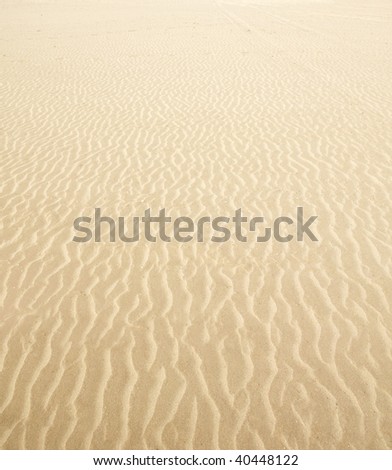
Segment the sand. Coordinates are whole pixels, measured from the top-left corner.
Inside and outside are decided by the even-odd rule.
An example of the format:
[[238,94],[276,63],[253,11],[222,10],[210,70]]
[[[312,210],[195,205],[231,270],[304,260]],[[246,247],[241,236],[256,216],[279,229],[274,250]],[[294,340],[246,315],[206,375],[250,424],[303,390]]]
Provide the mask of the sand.
[[[0,282],[0,448],[7,449],[382,449],[392,448],[392,213],[391,209],[392,95],[392,3],[386,0],[264,1],[163,0],[89,1],[1,1],[0,28],[1,275]],[[173,217],[230,216],[239,207],[249,216],[292,216],[300,205],[308,215],[317,214],[317,243],[308,239],[288,243],[247,241],[168,243],[161,241],[74,243],[73,220],[80,216],[92,216],[95,206],[112,217],[142,214],[148,208],[155,212],[164,207]]]

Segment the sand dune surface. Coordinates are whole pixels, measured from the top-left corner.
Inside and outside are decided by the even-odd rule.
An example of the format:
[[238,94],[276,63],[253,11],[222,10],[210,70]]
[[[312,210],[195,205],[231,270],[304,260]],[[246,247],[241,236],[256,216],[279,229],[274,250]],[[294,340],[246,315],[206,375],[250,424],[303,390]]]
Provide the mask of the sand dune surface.
[[[0,334],[0,449],[387,449],[392,447],[392,197],[391,193],[392,117],[392,3],[386,0],[286,1],[261,0],[13,1],[0,4],[0,159],[1,163]],[[111,217],[142,215],[148,207],[155,214],[164,207],[171,217],[232,216],[239,207],[248,217],[294,216],[297,206],[318,217],[316,227],[318,241],[240,242],[233,237],[225,243],[164,241],[110,242],[107,232],[101,242],[74,243],[74,218],[93,215],[94,207]]]

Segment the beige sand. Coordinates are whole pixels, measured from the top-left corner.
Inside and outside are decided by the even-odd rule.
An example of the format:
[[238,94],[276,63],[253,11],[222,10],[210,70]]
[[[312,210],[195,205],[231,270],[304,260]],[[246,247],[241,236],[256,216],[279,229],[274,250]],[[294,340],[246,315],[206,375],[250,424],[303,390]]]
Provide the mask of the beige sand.
[[[392,123],[392,2],[386,0],[288,1],[138,0],[102,2],[32,1],[1,2],[0,72],[1,192],[0,447],[4,449],[247,448],[392,448],[391,183]],[[100,207],[107,215],[124,216],[165,207],[171,216],[231,215],[240,206],[248,216],[291,216],[298,205],[319,216],[316,229],[320,242],[216,243],[73,243],[73,219]]]

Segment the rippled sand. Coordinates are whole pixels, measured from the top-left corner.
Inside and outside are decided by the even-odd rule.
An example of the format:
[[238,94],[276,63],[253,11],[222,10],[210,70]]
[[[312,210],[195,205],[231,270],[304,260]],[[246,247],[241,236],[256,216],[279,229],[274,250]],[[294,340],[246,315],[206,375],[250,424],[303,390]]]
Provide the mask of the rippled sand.
[[[392,2],[384,0],[262,1],[165,0],[94,2],[30,2],[14,0],[0,3],[0,45],[1,258],[0,299],[0,447],[4,449],[249,448],[392,448],[392,212],[391,208],[392,102]],[[244,243],[171,243],[73,242],[73,220],[101,206],[103,213],[114,217],[142,214],[149,206],[155,214],[163,206],[171,216],[231,215],[240,207],[249,216],[292,216],[299,205],[309,214],[317,214],[318,242]]]

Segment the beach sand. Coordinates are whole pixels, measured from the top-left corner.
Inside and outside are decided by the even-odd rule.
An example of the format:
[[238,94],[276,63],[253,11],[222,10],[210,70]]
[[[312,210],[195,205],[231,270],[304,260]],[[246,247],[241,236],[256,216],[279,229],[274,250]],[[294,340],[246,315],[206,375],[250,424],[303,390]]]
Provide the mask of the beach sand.
[[[0,47],[1,266],[0,275],[0,449],[387,449],[392,447],[392,212],[391,208],[392,102],[392,2],[384,0],[291,1],[189,0],[101,1],[13,1],[0,2]],[[123,241],[75,243],[73,221],[80,216],[92,216],[95,208],[112,217],[142,215],[149,207],[154,215],[163,207],[171,217],[232,216],[239,207],[247,217],[264,216],[267,222],[282,215],[292,217],[301,205],[307,216],[318,215],[314,225],[318,240],[256,243],[254,237],[244,244],[233,237],[225,243]]]

